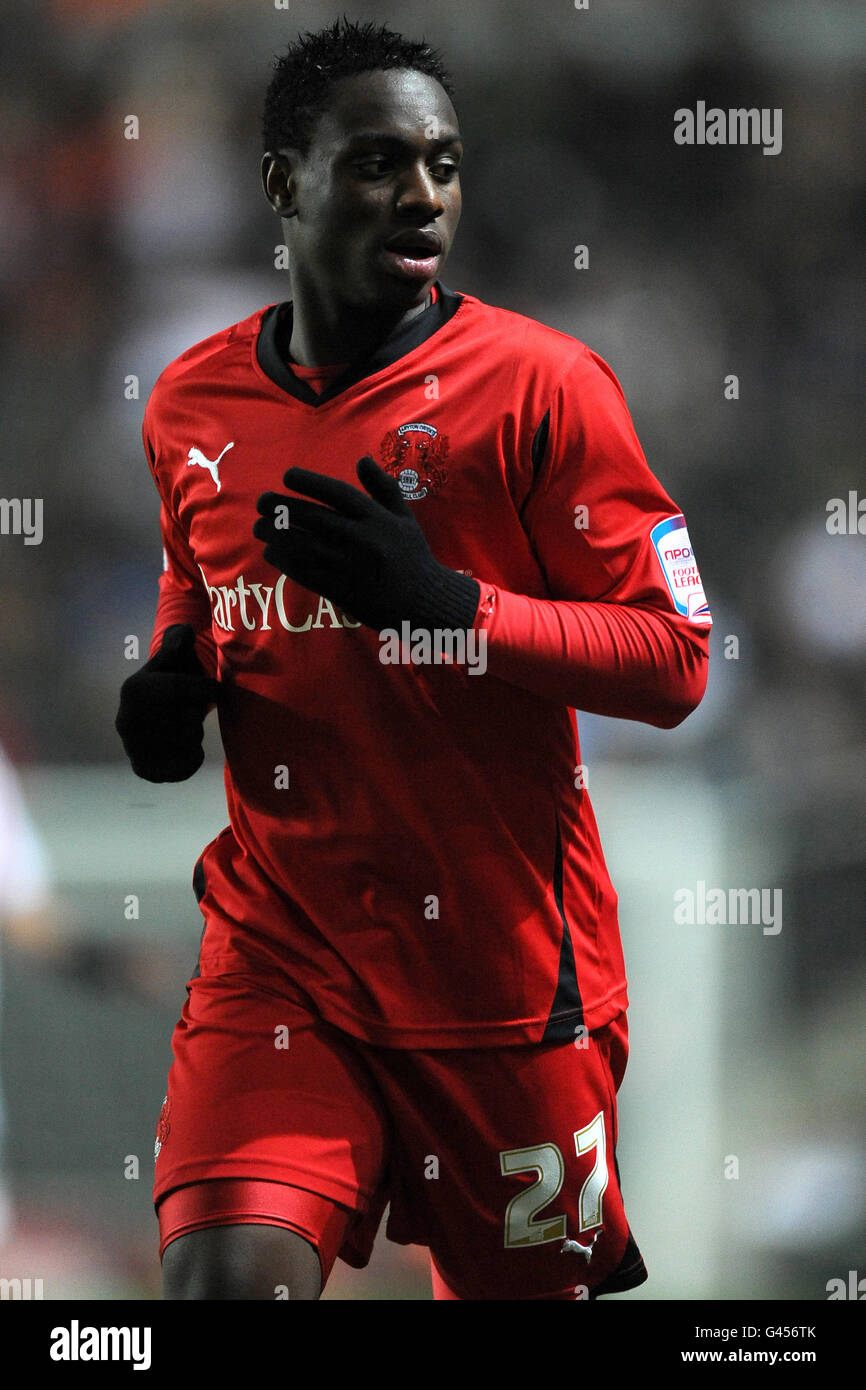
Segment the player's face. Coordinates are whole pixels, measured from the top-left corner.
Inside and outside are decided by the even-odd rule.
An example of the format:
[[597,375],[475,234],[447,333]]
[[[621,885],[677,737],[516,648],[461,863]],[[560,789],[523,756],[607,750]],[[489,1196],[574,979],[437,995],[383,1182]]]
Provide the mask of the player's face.
[[[407,309],[423,303],[450,250],[461,211],[459,166],[463,150],[456,115],[446,92],[435,79],[411,70],[378,70],[341,79],[335,84],[332,105],[317,121],[306,160],[286,151],[289,176],[286,192],[293,200],[288,218],[283,214],[293,280],[299,275],[324,305],[346,303],[357,309]],[[424,246],[418,232],[428,233],[431,245]],[[397,252],[385,245],[397,241]]]

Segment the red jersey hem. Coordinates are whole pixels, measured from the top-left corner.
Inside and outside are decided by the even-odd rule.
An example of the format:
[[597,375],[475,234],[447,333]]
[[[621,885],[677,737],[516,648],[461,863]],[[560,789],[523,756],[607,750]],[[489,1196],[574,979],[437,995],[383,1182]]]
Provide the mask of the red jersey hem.
[[[378,1021],[361,1018],[316,1000],[322,1019],[363,1042],[376,1046],[412,1048],[469,1048],[532,1044],[540,1041],[549,1021],[548,1017],[502,1023],[450,1025],[393,1028]],[[556,1016],[559,1023],[574,1021],[575,1026],[581,1024],[591,1031],[603,1027],[629,1006],[626,984],[622,982],[609,994],[589,1007]]]

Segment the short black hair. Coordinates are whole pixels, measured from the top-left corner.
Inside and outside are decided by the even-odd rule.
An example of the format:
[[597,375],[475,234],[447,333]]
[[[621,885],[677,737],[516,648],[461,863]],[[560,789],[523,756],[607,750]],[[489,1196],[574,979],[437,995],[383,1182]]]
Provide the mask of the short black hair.
[[273,75],[267,90],[262,120],[263,151],[270,152],[286,147],[298,149],[304,157],[309,153],[315,121],[329,108],[334,81],[364,71],[396,68],[416,70],[434,78],[450,97],[454,97],[453,84],[439,53],[423,40],[416,42],[381,25],[353,22],[344,17],[316,33],[300,34],[283,55],[275,58]]

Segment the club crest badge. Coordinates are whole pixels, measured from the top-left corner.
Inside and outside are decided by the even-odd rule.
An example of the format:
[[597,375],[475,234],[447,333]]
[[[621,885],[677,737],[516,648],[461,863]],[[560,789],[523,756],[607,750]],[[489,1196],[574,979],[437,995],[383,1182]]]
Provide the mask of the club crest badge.
[[384,469],[398,480],[405,501],[415,502],[429,495],[435,495],[447,479],[447,473],[443,465],[449,453],[448,437],[439,433],[435,427],[423,422],[410,422],[388,432],[380,445],[380,458]]

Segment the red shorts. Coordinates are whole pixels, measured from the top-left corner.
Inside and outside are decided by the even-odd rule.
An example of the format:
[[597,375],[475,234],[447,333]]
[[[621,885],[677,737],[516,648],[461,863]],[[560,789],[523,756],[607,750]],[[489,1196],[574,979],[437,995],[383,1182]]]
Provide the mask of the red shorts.
[[154,1196],[160,1223],[160,1255],[171,1240],[197,1228],[247,1222],[279,1225],[300,1232],[317,1248],[325,1281],[338,1254],[354,1268],[366,1266],[385,1207],[390,1202],[386,1236],[397,1243],[426,1245],[431,1252],[435,1297],[480,1300],[588,1298],[637,1286],[648,1276],[624,1215],[616,1158],[616,1094],[626,1066],[626,1014],[575,1042],[472,1049],[412,1050],[371,1046],[322,1021],[303,992],[256,973],[194,977],[173,1040],[174,1060],[157,1132]]

